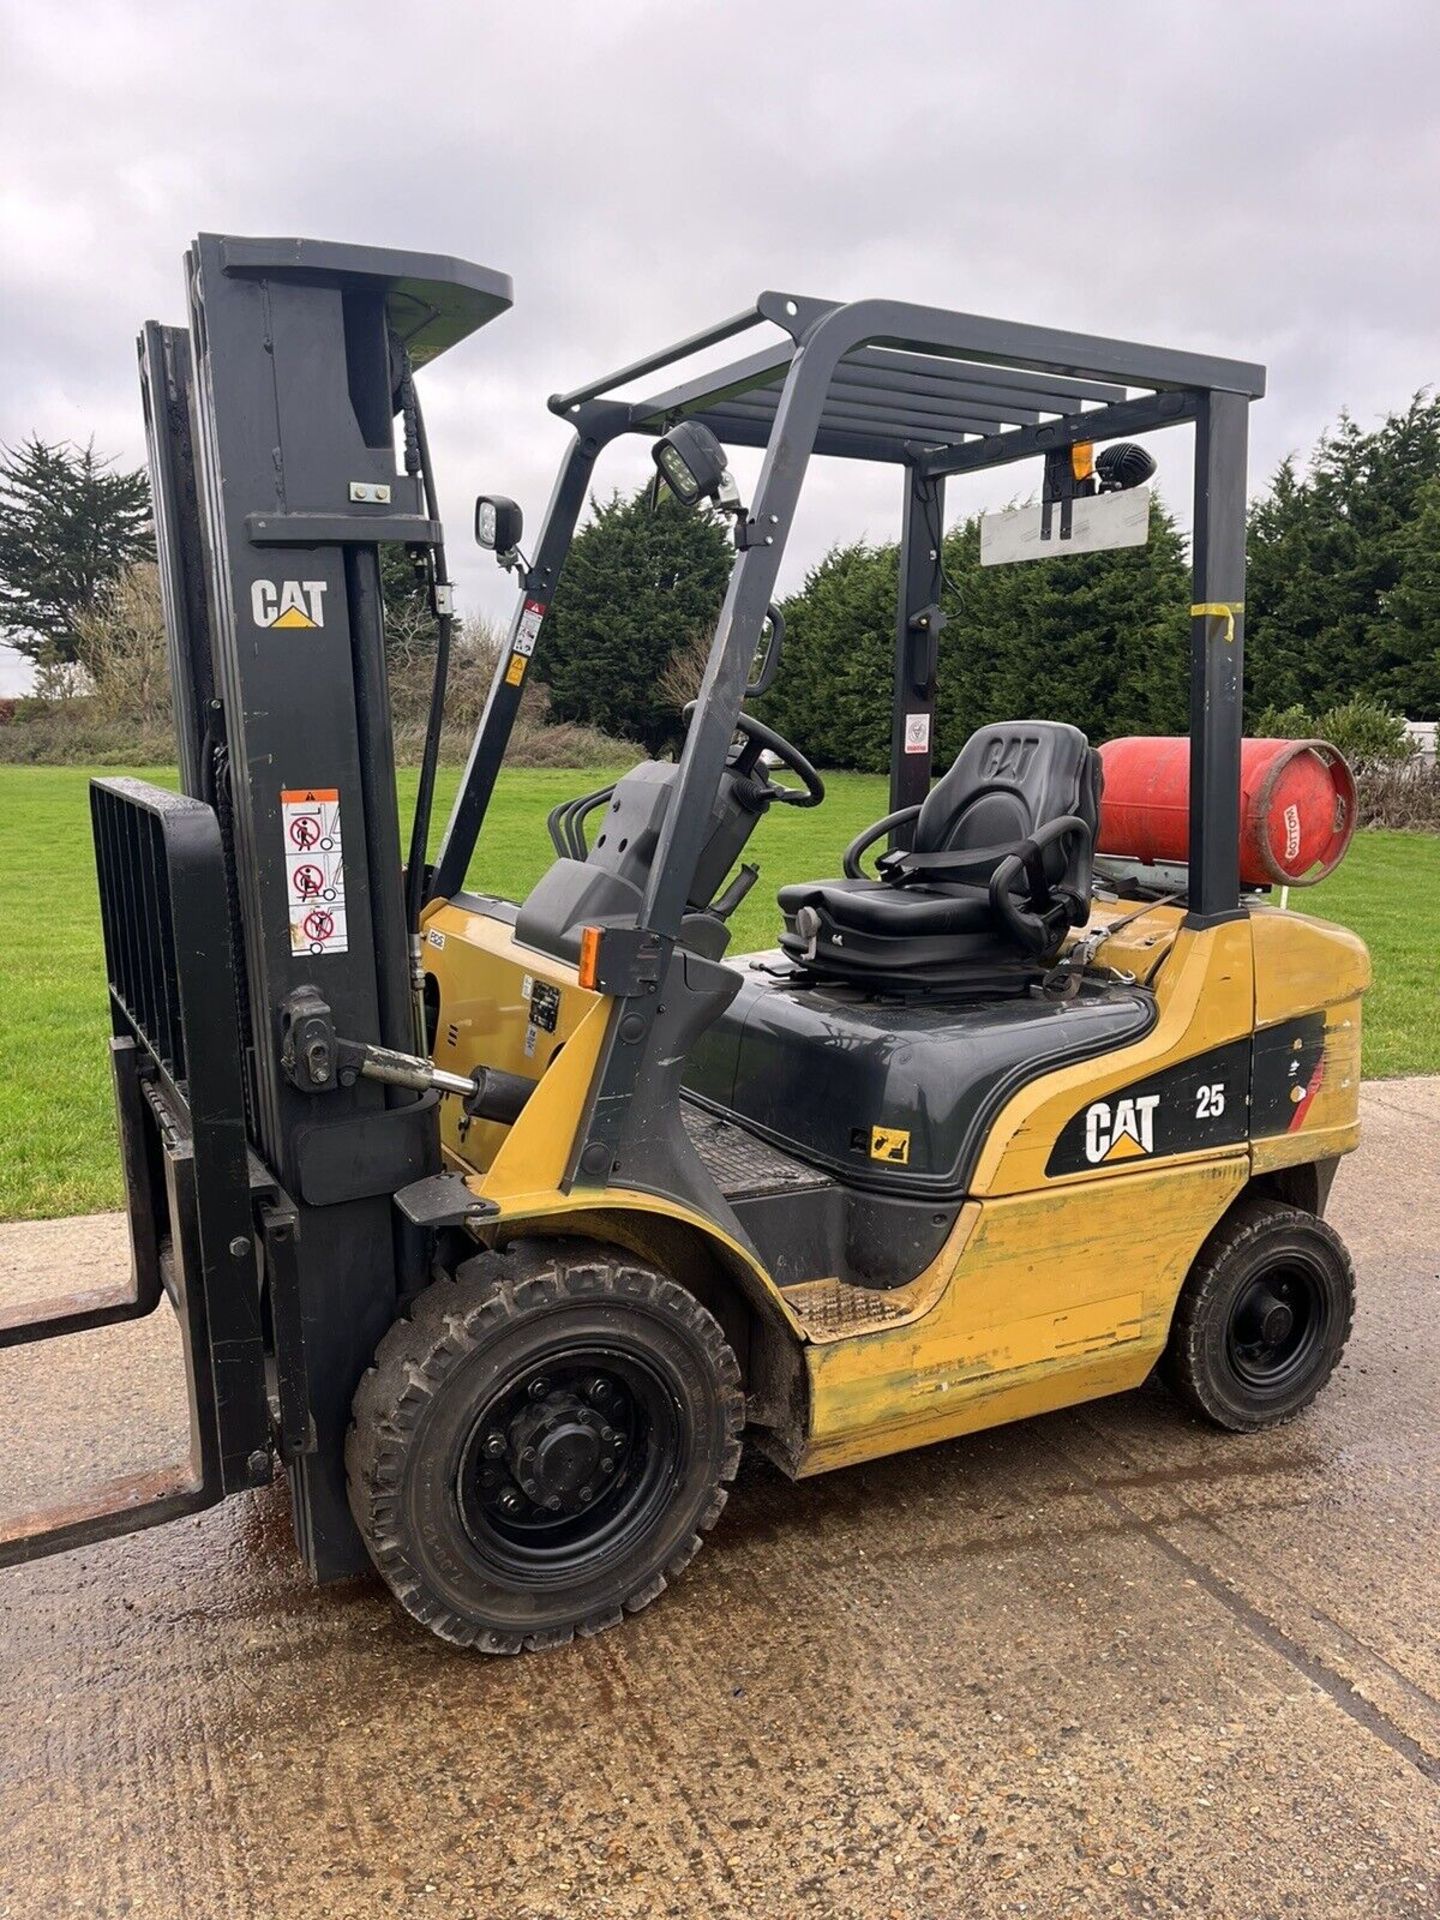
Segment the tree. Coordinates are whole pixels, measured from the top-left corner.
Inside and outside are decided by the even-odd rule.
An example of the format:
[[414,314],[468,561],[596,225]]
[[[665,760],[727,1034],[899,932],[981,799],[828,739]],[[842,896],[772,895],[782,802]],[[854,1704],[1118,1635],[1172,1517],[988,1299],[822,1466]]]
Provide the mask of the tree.
[[1440,481],[1431,480],[1418,492],[1412,521],[1400,533],[1394,546],[1399,568],[1396,584],[1383,597],[1382,613],[1387,649],[1394,661],[1389,673],[1391,698],[1411,717],[1432,719],[1440,715]]
[[733,555],[725,528],[708,515],[686,512],[666,494],[652,507],[649,487],[630,497],[592,503],[593,518],[573,541],[555,597],[542,627],[532,672],[550,688],[552,717],[595,726],[612,735],[641,741],[653,752],[678,737],[681,722],[660,684],[673,655],[714,626],[728,581]]
[[[1187,723],[1189,578],[1183,542],[1159,501],[1152,506],[1151,539],[1144,547],[987,569],[979,565],[979,521],[975,517],[949,530],[944,540],[946,625],[941,633],[935,757],[937,767],[953,758],[974,728],[997,720],[1032,716],[1070,721],[1096,741],[1130,732],[1181,732]],[[823,763],[881,772],[889,766],[897,556],[895,545],[832,548],[786,605],[786,651],[778,682],[758,712]]]
[[424,572],[417,572],[410,550],[398,543],[383,543],[379,548],[380,577],[386,632],[387,657],[398,656],[408,661],[415,653],[435,651],[436,621],[431,607],[429,590]]
[[160,728],[170,723],[172,691],[158,565],[152,560],[132,564],[98,590],[94,605],[77,614],[74,627],[77,660],[89,688],[107,718],[135,721],[146,727]]
[[1161,500],[1152,500],[1149,538],[1144,546],[984,568],[979,565],[979,519],[972,518],[946,536],[946,569],[963,594],[942,635],[936,759],[952,758],[975,727],[1021,716],[1070,722],[1095,742],[1130,734],[1183,732],[1188,724],[1188,617],[1190,578],[1183,540]]
[[1345,415],[1321,436],[1302,474],[1293,455],[1280,464],[1267,496],[1255,503],[1250,518],[1247,590],[1247,694],[1256,707],[1301,705],[1314,712],[1362,692],[1420,718],[1440,713],[1440,660],[1435,622],[1437,578],[1433,543],[1440,518],[1440,401],[1421,393],[1369,433]]
[[132,563],[150,557],[150,507],[145,471],[112,471],[112,462],[97,458],[93,446],[49,445],[34,436],[0,452],[0,625],[16,650],[36,661],[74,662],[76,655],[76,620],[95,608],[102,589]]
[[791,739],[811,758],[824,765],[883,772],[888,766],[899,549],[894,544],[874,546],[863,543],[834,547],[808,575],[801,590],[782,605],[787,630],[778,678],[770,692],[755,704],[757,716]]

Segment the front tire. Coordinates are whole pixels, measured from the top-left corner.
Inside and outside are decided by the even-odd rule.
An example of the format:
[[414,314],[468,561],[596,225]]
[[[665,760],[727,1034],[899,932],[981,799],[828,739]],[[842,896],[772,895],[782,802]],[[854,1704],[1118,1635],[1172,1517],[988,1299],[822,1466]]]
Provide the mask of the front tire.
[[481,1254],[425,1290],[384,1338],[355,1398],[345,1455],[351,1508],[372,1559],[404,1610],[447,1642],[496,1654],[554,1646],[612,1625],[652,1601],[693,1556],[722,1509],[740,1459],[744,1404],[737,1361],[714,1318],[692,1295],[652,1267],[610,1249],[574,1242],[521,1243],[507,1254]]
[[1338,1364],[1352,1328],[1355,1300],[1354,1269],[1341,1238],[1321,1219],[1296,1207],[1252,1196],[1237,1203],[1205,1243],[1181,1291],[1162,1367],[1169,1385],[1187,1404],[1218,1426],[1238,1433],[1255,1431],[1291,1420],[1313,1401]]

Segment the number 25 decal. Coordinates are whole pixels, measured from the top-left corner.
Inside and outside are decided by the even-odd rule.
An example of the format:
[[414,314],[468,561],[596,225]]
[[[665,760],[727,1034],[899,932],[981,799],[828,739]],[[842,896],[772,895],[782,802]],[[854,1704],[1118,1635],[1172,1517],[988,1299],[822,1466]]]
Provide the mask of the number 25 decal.
[[1223,1083],[1214,1083],[1199,1086],[1196,1095],[1196,1119],[1218,1118],[1225,1112],[1225,1088]]

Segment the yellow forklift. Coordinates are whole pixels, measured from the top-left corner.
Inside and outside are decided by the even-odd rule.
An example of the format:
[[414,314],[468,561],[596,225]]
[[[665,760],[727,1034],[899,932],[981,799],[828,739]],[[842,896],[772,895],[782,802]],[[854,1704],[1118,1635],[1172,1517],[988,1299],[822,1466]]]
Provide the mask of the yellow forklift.
[[[656,1598],[719,1517],[746,1443],[799,1477],[1137,1387],[1158,1364],[1192,1410],[1242,1433],[1300,1413],[1335,1369],[1352,1323],[1353,1271],[1322,1213],[1338,1157],[1356,1145],[1365,949],[1349,932],[1281,909],[1241,858],[1275,792],[1241,794],[1246,412],[1265,384],[1257,366],[887,300],[834,305],[784,293],[550,402],[573,431],[531,560],[513,501],[482,497],[475,533],[520,580],[519,601],[436,864],[424,862],[451,604],[414,369],[509,303],[501,277],[459,262],[204,235],[192,252],[190,333],[150,328],[142,345],[187,799],[116,779],[96,782],[96,828],[137,1281],[131,1314],[169,1293],[183,1316],[197,1439],[190,1480],[129,1511],[63,1515],[9,1555],[54,1549],[202,1506],[287,1465],[300,1546],[317,1578],[352,1572],[367,1553],[406,1612],[449,1642],[501,1654],[552,1646],[612,1624]],[[1144,539],[1152,459],[1136,438],[1185,423],[1195,435],[1191,719],[1180,859],[1103,834],[1103,758],[1074,727],[1035,719],[984,727],[932,778],[946,478],[1036,460],[1040,500],[986,523],[983,558],[1021,563]],[[603,448],[636,432],[652,440],[658,484],[733,527],[735,565],[678,761],[649,761],[551,814],[555,861],[523,903],[468,889],[479,836],[546,614]],[[773,951],[727,960],[728,918],[758,877],[746,847],[772,805],[820,806],[822,775],[745,705],[785,670],[775,581],[813,455],[898,466],[904,507],[895,634],[890,810],[819,878],[780,889]],[[385,703],[376,546],[397,539],[415,551],[441,622],[436,698],[403,884]],[[761,327],[772,344],[656,390],[652,376]],[[763,450],[752,499],[742,500],[725,448]],[[52,1316],[51,1332],[96,1323],[93,1305]]]

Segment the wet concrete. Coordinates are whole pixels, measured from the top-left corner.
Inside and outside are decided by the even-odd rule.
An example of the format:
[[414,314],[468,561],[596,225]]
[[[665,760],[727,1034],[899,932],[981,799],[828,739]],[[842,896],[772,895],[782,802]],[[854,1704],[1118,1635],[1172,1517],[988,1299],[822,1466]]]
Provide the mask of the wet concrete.
[[[403,1624],[371,1581],[313,1592],[294,1566],[282,1488],[167,1528],[0,1575],[0,1916],[424,1916],[424,1920],[577,1920],[577,1916],[1120,1916],[1186,1914],[1213,1920],[1434,1916],[1440,1909],[1440,1650],[1436,1602],[1440,1079],[1369,1086],[1366,1146],[1343,1168],[1332,1210],[1360,1269],[1361,1309],[1345,1367],[1311,1413],[1278,1433],[1236,1440],[1191,1423],[1156,1389],[793,1487],[751,1462],[712,1541],[677,1589],[623,1628],[559,1653],[495,1663],[451,1653]],[[172,1339],[162,1320],[0,1360],[0,1499],[74,1493],[94,1472],[161,1466],[184,1446]],[[121,1245],[115,1221],[0,1228],[0,1301],[109,1279]]]

